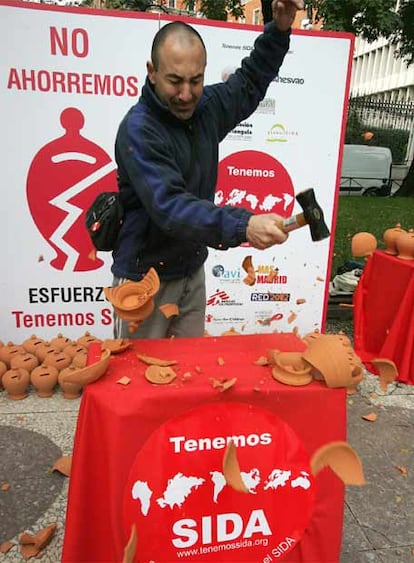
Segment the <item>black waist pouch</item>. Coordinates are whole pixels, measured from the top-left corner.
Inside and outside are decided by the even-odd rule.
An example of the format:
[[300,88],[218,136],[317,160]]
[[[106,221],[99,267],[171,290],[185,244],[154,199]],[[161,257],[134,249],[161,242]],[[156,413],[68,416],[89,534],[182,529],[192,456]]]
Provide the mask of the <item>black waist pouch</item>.
[[96,249],[100,251],[110,251],[114,250],[119,233],[123,220],[123,209],[118,192],[103,192],[97,196],[87,211],[85,218],[86,227],[93,244]]

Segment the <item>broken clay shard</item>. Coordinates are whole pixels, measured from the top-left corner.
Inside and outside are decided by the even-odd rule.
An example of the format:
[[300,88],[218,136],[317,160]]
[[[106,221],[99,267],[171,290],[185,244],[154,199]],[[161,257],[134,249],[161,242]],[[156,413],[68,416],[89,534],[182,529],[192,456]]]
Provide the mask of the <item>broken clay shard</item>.
[[313,455],[311,459],[311,472],[316,476],[323,468],[327,466],[347,485],[353,485],[360,486],[365,485],[365,482],[361,460],[353,448],[347,442],[339,441],[335,441],[327,444],[318,449]]
[[65,382],[76,383],[82,386],[82,387],[97,380],[104,375],[109,365],[111,357],[111,352],[106,349],[102,349],[101,358],[97,361],[85,367],[66,374],[63,379]]
[[372,412],[365,415],[362,415],[362,419],[370,422],[374,422],[376,421],[378,417],[376,413]]
[[133,563],[135,558],[136,549],[137,545],[136,526],[135,524],[132,524],[130,536],[127,544],[125,545],[122,563]]
[[169,366],[150,365],[145,372],[145,378],[150,382],[159,385],[165,385],[170,383],[178,376]]
[[110,350],[111,354],[117,354],[122,352],[128,349],[131,345],[131,344],[130,340],[121,338],[122,339],[109,339],[103,340],[102,345],[103,348]]
[[272,377],[277,381],[286,385],[295,386],[304,386],[310,384],[312,381],[312,376],[310,373],[300,374],[293,374],[278,367],[277,365],[272,368]]
[[219,380],[215,378],[210,378],[210,382],[213,388],[219,388],[221,392],[223,392],[229,389],[234,386],[237,381],[237,377],[228,380],[226,379]]
[[252,271],[248,273],[248,275],[243,278],[243,283],[249,286],[253,286],[256,282],[256,277],[253,271]]
[[231,327],[229,330],[225,331],[220,335],[223,336],[233,336],[241,334],[233,328],[235,327]]
[[165,366],[175,365],[178,363],[177,360],[167,360],[159,358],[148,356],[144,354],[137,354],[137,357],[143,362],[148,365]]
[[230,440],[226,448],[223,459],[223,474],[227,484],[236,491],[245,493],[249,492],[247,488],[242,479],[240,469],[239,463],[237,457],[237,452],[236,447],[233,441],[234,440]]
[[376,358],[371,360],[371,362],[379,371],[380,388],[383,392],[387,392],[387,387],[389,383],[393,383],[398,377],[398,370],[395,363],[389,359],[381,358]]
[[52,467],[52,471],[57,471],[66,476],[69,477],[71,472],[72,457],[73,456],[69,455],[67,456],[63,456],[56,460],[53,465]]
[[290,325],[297,317],[297,314],[294,312],[292,310],[288,317],[287,321]]
[[262,366],[266,366],[270,363],[267,357],[265,356],[261,356],[253,362],[256,365]]
[[179,309],[177,305],[172,303],[170,303],[159,306],[159,309],[162,313],[167,319],[174,316],[178,316],[179,312]]
[[122,377],[115,382],[118,383],[118,384],[126,386],[127,385],[131,382],[131,379],[129,377],[125,376]]
[[252,257],[253,256],[249,255],[244,258],[242,263],[242,267],[246,273],[248,273],[253,270],[254,272],[254,269],[252,261]]
[[49,544],[55,533],[57,528],[57,523],[52,523],[39,531],[37,534],[33,535],[27,532],[21,534],[19,541],[21,545],[21,553],[25,559],[38,555],[41,550]]
[[221,390],[224,391],[228,390],[229,389],[234,386],[237,381],[237,377],[231,378],[233,379],[223,381]]
[[16,544],[11,541],[7,540],[8,541],[4,541],[1,545],[0,543],[0,553],[6,553]]

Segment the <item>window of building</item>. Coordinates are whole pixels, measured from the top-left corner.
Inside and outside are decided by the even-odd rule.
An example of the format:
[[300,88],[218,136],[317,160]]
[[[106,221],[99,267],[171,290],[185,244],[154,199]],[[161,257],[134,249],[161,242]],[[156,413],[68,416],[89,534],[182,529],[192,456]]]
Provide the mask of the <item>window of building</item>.
[[254,25],[260,25],[261,21],[261,10],[258,8],[257,8],[253,10],[252,19],[253,26]]

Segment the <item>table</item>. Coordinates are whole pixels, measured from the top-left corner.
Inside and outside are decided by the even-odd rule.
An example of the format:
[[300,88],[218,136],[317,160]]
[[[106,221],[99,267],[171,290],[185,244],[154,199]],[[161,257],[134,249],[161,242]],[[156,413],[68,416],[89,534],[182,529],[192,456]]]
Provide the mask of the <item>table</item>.
[[364,270],[353,296],[354,310],[354,350],[372,373],[377,373],[376,369],[370,362],[373,358],[384,358],[394,361],[398,369],[398,381],[407,384],[414,384],[414,260],[404,260],[386,253],[382,250],[377,250],[367,260]]
[[[131,468],[162,426],[187,415],[192,409],[215,408],[223,410],[223,404],[240,408],[262,409],[275,415],[294,432],[304,446],[308,456],[327,442],[346,439],[346,395],[344,389],[329,389],[320,381],[301,387],[286,386],[273,380],[269,366],[256,365],[254,361],[271,349],[286,351],[304,350],[304,343],[292,333],[277,334],[134,341],[129,351],[113,357],[105,375],[95,383],[86,386],[82,396],[75,439],[62,561],[67,563],[86,562],[121,562],[128,535],[124,525],[125,491],[130,475]],[[330,469],[324,469],[316,477],[314,483],[315,495],[309,522],[301,540],[285,557],[284,561],[339,562],[343,520],[344,486]],[[155,386],[148,383],[143,375],[146,367],[137,357],[137,353],[178,361],[179,378],[169,385]],[[224,392],[212,386],[209,377],[224,379],[237,376],[236,384]],[[153,451],[155,477],[162,452]],[[128,376],[132,381],[126,386],[116,383],[121,376]],[[272,561],[270,556],[259,560]],[[186,557],[188,561],[203,560]],[[219,555],[216,561],[224,561]]]

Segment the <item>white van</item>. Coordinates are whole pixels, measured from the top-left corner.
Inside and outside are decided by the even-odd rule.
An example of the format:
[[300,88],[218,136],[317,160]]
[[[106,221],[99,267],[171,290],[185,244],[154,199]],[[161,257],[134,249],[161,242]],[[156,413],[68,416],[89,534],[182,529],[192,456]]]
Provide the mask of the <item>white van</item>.
[[391,178],[392,166],[392,155],[391,150],[387,147],[382,147],[363,145],[357,145],[345,144],[344,146],[342,166],[340,182],[340,194],[347,195],[386,196],[390,195],[392,182]]

